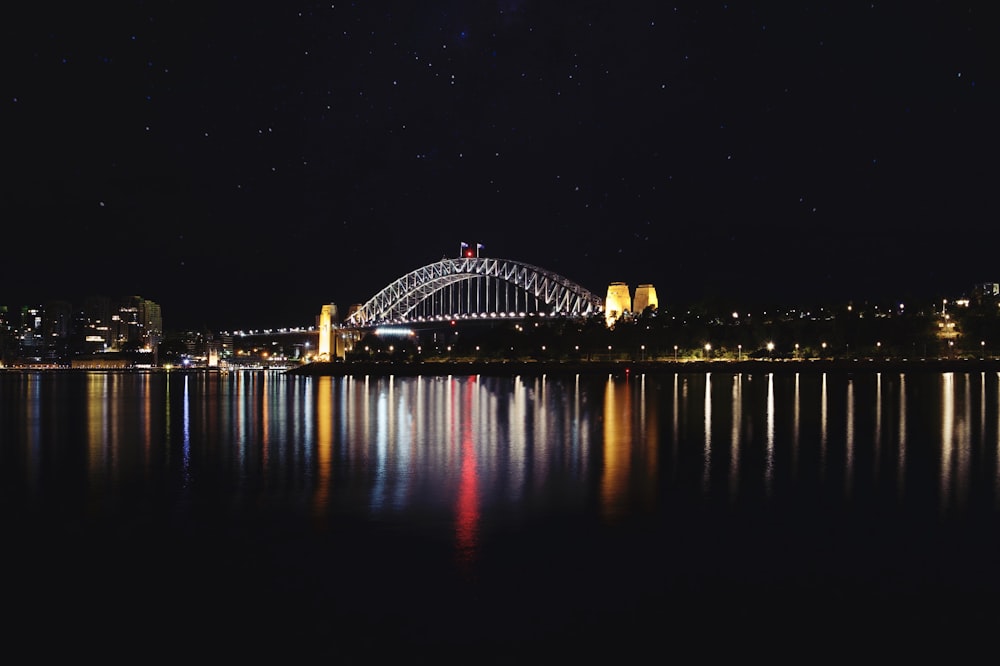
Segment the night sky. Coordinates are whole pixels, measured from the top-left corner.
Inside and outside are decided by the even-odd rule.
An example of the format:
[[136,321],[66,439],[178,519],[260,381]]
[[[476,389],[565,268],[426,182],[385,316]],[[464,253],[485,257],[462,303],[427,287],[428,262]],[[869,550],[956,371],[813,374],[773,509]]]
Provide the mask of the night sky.
[[997,181],[998,54],[985,3],[929,2],[673,3],[669,2],[420,2],[169,2],[17,3],[3,19],[3,180],[0,304],[15,306],[47,300],[136,294],[161,303],[166,329],[312,325],[322,303],[362,303],[398,276],[459,251],[459,242],[482,243],[486,255],[518,260],[553,270],[603,296],[609,281],[655,284],[663,309],[704,299],[808,305],[820,301],[925,298],[968,293],[976,282],[1000,281]]

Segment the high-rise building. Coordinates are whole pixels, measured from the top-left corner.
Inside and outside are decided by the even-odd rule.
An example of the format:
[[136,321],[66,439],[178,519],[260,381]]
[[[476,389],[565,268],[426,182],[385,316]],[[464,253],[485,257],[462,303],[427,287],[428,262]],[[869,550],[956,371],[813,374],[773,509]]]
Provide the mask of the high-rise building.
[[162,312],[159,304],[147,299],[141,299],[139,302],[139,322],[142,329],[141,335],[144,346],[151,348],[155,347],[161,340],[163,335]]

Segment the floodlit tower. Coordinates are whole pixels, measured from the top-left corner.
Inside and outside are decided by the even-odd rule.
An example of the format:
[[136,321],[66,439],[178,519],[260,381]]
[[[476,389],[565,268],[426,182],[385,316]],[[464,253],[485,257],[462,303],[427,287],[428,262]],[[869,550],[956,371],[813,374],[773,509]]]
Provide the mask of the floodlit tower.
[[327,361],[331,359],[331,353],[332,329],[337,311],[337,306],[331,303],[323,305],[321,311],[319,318],[319,336],[318,355],[321,360]]
[[623,282],[614,282],[609,285],[605,302],[605,313],[607,326],[612,327],[617,319],[618,319],[626,313],[631,311],[632,305],[631,297],[629,288],[627,284]]
[[634,311],[640,314],[645,311],[647,307],[653,307],[654,309],[658,307],[658,301],[656,291],[654,285],[650,284],[641,284],[636,288],[634,303]]

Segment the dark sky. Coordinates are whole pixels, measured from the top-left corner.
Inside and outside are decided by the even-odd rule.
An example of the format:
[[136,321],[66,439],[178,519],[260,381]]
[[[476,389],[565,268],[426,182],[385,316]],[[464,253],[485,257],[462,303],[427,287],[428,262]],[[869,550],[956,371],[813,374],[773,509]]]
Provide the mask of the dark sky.
[[603,296],[609,281],[655,284],[663,308],[711,297],[751,303],[912,298],[969,292],[976,282],[1000,281],[996,151],[998,111],[996,34],[984,3],[930,2],[673,3],[430,0],[426,2],[167,2],[21,3],[4,13],[3,181],[0,305],[134,293],[161,303],[167,329],[310,325],[323,303],[362,303],[398,276],[457,252],[461,241],[485,244],[484,254],[527,262],[555,271]]

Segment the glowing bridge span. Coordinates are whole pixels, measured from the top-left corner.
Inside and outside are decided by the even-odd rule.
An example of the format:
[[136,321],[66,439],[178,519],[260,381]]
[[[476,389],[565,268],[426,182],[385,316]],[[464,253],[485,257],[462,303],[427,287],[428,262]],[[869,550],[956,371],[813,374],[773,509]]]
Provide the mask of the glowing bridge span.
[[451,318],[507,317],[523,317],[529,314],[563,316],[583,316],[603,310],[603,300],[583,287],[555,273],[517,261],[479,256],[443,259],[410,272],[391,283],[348,316],[342,325],[346,327],[363,327]]

